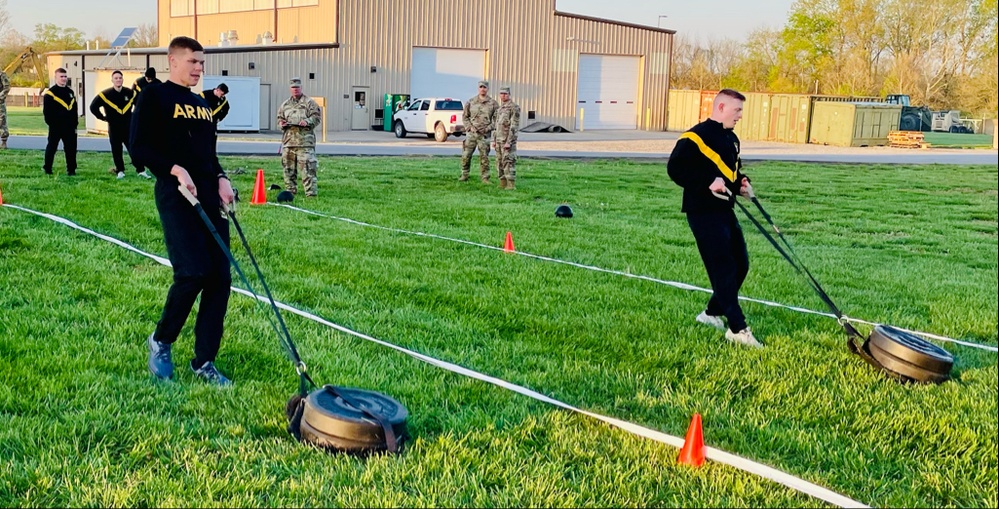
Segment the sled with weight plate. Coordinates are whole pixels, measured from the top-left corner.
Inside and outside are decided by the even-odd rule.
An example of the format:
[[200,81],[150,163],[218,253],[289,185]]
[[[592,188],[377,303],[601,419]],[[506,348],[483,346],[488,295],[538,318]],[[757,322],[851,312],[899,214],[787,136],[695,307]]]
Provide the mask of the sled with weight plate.
[[[235,228],[264,290],[277,322],[268,315],[268,320],[295,366],[299,379],[299,392],[286,403],[286,414],[289,420],[288,432],[301,442],[314,445],[330,452],[339,452],[364,456],[379,452],[399,453],[408,437],[407,422],[408,412],[399,402],[388,396],[372,391],[327,385],[321,388],[317,388],[299,354],[248,244],[231,206],[223,205],[224,212]],[[179,190],[195,208],[247,289],[258,301],[262,302],[199,202],[185,186],[181,185]]]
[[749,198],[756,206],[782,242],[783,246],[773,237],[756,217],[738,199],[732,198],[743,212],[764,236],[806,281],[837,318],[847,335],[847,345],[850,351],[858,355],[871,365],[883,371],[890,377],[903,382],[931,383],[940,384],[950,379],[955,357],[949,352],[913,334],[885,325],[877,325],[866,339],[851,324],[800,260],[796,253],[755,196]]

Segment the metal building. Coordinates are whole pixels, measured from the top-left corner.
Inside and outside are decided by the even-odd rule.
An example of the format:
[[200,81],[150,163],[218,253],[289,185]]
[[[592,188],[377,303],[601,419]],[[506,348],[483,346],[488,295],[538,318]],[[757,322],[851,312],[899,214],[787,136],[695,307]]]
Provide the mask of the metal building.
[[[500,86],[509,86],[524,115],[523,124],[539,120],[572,129],[628,129],[665,130],[673,31],[559,12],[553,0],[158,0],[158,27],[161,47],[180,34],[195,37],[206,47],[206,75],[260,77],[260,129],[273,128],[275,110],[288,95],[288,78],[301,77],[306,95],[325,99],[328,131],[367,129],[383,124],[385,94],[409,94],[415,97],[444,96],[466,100],[476,94],[476,81],[489,80],[493,96]],[[49,55],[50,70],[65,63],[72,79],[74,68],[91,69],[107,52],[65,52]],[[164,77],[167,70],[165,48],[130,52],[136,69],[152,64]],[[89,91],[78,90],[85,99]]]

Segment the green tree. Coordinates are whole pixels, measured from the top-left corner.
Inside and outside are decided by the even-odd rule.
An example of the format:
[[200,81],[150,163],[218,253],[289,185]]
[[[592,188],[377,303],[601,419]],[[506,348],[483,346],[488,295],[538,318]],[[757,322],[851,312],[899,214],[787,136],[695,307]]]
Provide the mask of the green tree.
[[34,37],[31,45],[37,52],[42,53],[53,51],[70,50],[78,50],[84,48],[87,40],[85,34],[77,28],[62,28],[50,23],[36,25],[34,31]]
[[836,21],[834,9],[827,0],[800,0],[793,5],[790,17],[782,32],[778,66],[780,71],[771,84],[775,92],[785,92],[800,93],[811,91],[821,91],[820,86],[827,72],[833,65],[835,29]]

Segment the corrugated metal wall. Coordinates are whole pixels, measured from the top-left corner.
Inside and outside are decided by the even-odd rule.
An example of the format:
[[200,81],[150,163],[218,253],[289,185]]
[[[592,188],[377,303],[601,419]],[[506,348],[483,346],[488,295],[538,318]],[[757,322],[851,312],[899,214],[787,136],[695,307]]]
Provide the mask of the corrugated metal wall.
[[[174,17],[170,15],[170,0],[159,0],[158,21],[159,45],[165,47],[173,37],[183,35],[195,37],[206,47],[219,45],[220,33],[236,29],[240,45],[255,44],[257,36],[269,31],[274,37],[274,44],[311,43],[335,43],[338,0],[320,0],[319,5],[294,8],[278,8],[275,27],[275,13],[273,9],[207,14],[198,14],[196,21],[194,16],[186,16]],[[195,22],[197,30],[195,35]]]
[[[571,127],[575,124],[578,55],[582,53],[643,56],[640,98],[636,126],[657,130],[664,129],[671,35],[655,29],[643,29],[570,16],[555,15],[553,0],[341,0],[340,43],[336,64],[338,71],[336,89],[348,95],[351,86],[370,86],[373,98],[379,100],[387,93],[409,93],[413,47],[425,47],[486,50],[485,78],[492,83],[493,94],[499,86],[511,86],[513,98],[525,113],[535,111],[538,120]],[[350,126],[347,110],[333,130],[345,130]],[[350,99],[344,99],[337,107],[349,109]],[[468,97],[475,95],[476,90],[468,90]]]
[[[299,42],[338,42],[339,47],[316,57],[311,54],[281,51],[282,64],[262,51],[249,54],[216,53],[208,59],[208,73],[217,74],[226,67],[234,75],[259,75],[264,83],[282,84],[291,75],[305,75],[308,69],[319,69],[316,82],[305,93],[329,98],[329,130],[337,131],[350,129],[351,87],[369,87],[371,105],[381,104],[384,94],[409,93],[413,47],[486,50],[485,77],[493,83],[493,93],[501,86],[511,86],[513,99],[520,104],[527,124],[527,112],[536,112],[536,119],[569,127],[575,125],[578,55],[583,54],[629,55],[640,57],[640,89],[635,126],[642,129],[661,130],[665,128],[672,34],[658,29],[633,26],[555,13],[555,0],[320,0],[319,8],[279,9],[279,40],[289,42],[285,20],[299,28]],[[173,29],[190,29],[190,18],[170,18],[169,0],[160,0],[159,10],[161,45],[166,45]],[[210,16],[198,15],[199,35],[206,47],[217,44],[218,32],[225,30]],[[250,27],[228,26],[240,32],[241,45],[254,42],[258,30]],[[247,57],[266,63],[254,73],[246,69]],[[272,86],[272,94],[287,93],[283,86]],[[305,9],[321,9],[321,13],[309,14]],[[313,58],[326,58],[325,67]],[[375,123],[375,110],[371,109],[371,124]],[[226,20],[223,25],[234,25],[236,20]],[[468,97],[475,95],[476,90],[468,90]]]
[[[349,114],[349,110],[335,108],[337,95],[345,93],[336,87],[338,73],[334,71],[334,62],[337,50],[331,47],[324,48],[294,49],[284,49],[272,51],[222,52],[213,51],[206,56],[206,67],[205,74],[261,77],[261,86],[269,85],[269,98],[270,112],[261,111],[261,115],[269,115],[273,119],[276,115],[277,109],[283,101],[290,97],[289,82],[292,77],[300,77],[303,82],[303,91],[306,95],[314,97],[323,97],[327,99],[327,123],[334,126],[327,126],[327,130],[344,130],[335,128],[334,115]],[[251,61],[255,69],[249,68]]]
[[681,132],[685,131],[692,127],[699,122],[700,104],[701,97],[699,90],[678,90],[672,89],[669,91],[668,110],[668,121],[667,130]]

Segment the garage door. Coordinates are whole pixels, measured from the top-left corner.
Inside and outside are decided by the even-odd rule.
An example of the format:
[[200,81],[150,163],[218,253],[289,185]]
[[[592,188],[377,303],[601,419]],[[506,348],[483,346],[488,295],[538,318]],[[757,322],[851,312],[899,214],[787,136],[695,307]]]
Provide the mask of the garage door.
[[477,94],[477,82],[483,79],[485,68],[485,51],[435,48],[418,48],[413,48],[410,94],[414,97],[448,97],[466,100]]
[[[636,129],[638,124],[639,57],[622,56],[588,55],[579,56],[577,95],[578,99],[576,129]],[[582,116],[578,113],[580,109],[584,110]]]

